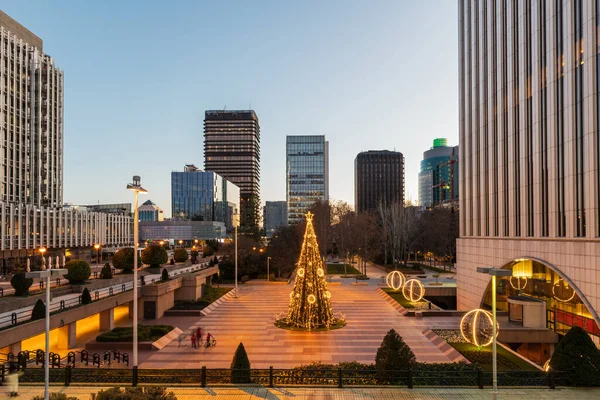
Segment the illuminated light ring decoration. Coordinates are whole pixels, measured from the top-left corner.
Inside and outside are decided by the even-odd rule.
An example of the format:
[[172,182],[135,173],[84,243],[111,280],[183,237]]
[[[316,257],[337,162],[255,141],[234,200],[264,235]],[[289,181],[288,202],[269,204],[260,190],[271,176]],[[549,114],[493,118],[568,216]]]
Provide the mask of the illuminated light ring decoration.
[[419,301],[423,298],[425,293],[425,289],[422,283],[417,279],[410,279],[405,282],[402,288],[402,293],[405,298],[409,301],[414,303]]
[[542,367],[545,372],[547,372],[551,370],[550,361],[550,359],[549,359],[544,363],[543,367]]
[[[527,277],[519,277],[511,276],[509,280],[510,284],[512,288],[519,291],[525,289],[526,285],[527,285],[528,281]],[[513,281],[516,277],[516,286]]]
[[331,293],[329,291],[325,291],[325,295],[327,299],[330,299],[331,297]]
[[311,304],[314,304],[316,301],[316,297],[312,294],[307,297],[307,301]]
[[324,270],[322,268],[318,268],[317,270],[317,274],[320,278],[321,277],[324,275]]
[[303,268],[299,268],[297,272],[297,274],[299,277],[303,277],[305,274],[305,269]]
[[[399,271],[396,270],[391,272],[386,276],[386,283],[388,287],[396,291],[400,290],[403,286],[406,281],[406,277]],[[396,282],[398,283],[396,286]]]
[[[465,314],[461,320],[460,327],[460,331],[463,338],[468,342],[480,348],[491,344],[493,340],[493,318],[491,313],[482,309],[474,309]],[[499,324],[497,324],[496,335],[497,336],[499,332]]]
[[[575,290],[565,282],[564,281],[563,279],[559,279],[553,286],[552,291],[554,300],[555,299],[561,302],[566,302],[564,303],[571,301],[575,296]],[[560,298],[556,295],[556,289],[559,284],[562,280],[568,288],[571,289],[572,293],[570,297],[568,299]]]

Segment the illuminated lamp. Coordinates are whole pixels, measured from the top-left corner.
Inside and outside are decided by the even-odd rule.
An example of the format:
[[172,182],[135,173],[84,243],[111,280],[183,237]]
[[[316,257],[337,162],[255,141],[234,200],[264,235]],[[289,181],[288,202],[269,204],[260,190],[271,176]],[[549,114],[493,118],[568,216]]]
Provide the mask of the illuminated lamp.
[[402,290],[403,296],[409,301],[414,303],[419,301],[423,298],[425,293],[425,289],[423,285],[419,280],[415,279],[410,279],[404,283]]
[[303,277],[305,275],[305,271],[304,268],[299,268],[297,272],[297,274],[299,277]]
[[516,277],[520,277],[533,278],[533,261],[526,259],[517,259],[518,262],[512,268],[512,276]]
[[[493,340],[493,321],[491,312],[481,309],[476,309],[465,314],[461,320],[460,327],[460,331],[463,338],[468,342],[480,348],[491,344]],[[497,336],[499,331],[499,324],[497,324]]]
[[316,301],[316,297],[312,294],[307,297],[307,301],[311,304],[314,304]]
[[406,277],[399,271],[396,270],[389,273],[386,278],[386,283],[388,287],[396,291],[400,290],[403,286],[406,280]]
[[575,292],[573,288],[569,286],[569,284],[562,279],[558,279],[556,283],[553,286],[552,291],[554,299],[561,302],[568,302],[572,300],[575,296]]

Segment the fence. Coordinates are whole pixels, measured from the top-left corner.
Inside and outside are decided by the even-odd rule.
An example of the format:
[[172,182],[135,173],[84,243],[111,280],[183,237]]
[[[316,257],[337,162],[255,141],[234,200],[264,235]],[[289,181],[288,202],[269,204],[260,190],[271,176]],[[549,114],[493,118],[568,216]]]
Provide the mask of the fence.
[[[64,368],[50,369],[50,384],[70,386],[71,384],[90,385],[97,384],[132,385],[181,385],[202,387],[235,384],[251,384],[271,387],[278,386],[302,385],[335,386],[341,388],[347,386],[362,386],[385,385],[411,388],[418,387],[462,387],[483,388],[492,386],[492,373],[475,367],[457,371],[426,370],[426,369],[394,371],[331,369],[312,370],[300,369],[240,369],[236,370],[226,369],[209,369],[205,367],[198,369],[137,369],[74,368],[71,364]],[[549,387],[553,389],[557,385],[564,385],[568,383],[563,374],[555,372],[529,371],[499,371],[498,376],[498,385],[506,387]],[[40,368],[27,368],[19,380],[24,383],[38,383],[44,381],[44,370]],[[6,368],[2,368],[1,382],[5,381]]]

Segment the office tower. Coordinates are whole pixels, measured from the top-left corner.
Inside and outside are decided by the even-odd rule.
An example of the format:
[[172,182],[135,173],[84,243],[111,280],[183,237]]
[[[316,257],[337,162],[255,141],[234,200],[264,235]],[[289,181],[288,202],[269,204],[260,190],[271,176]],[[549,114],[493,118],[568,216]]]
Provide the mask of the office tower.
[[204,129],[204,142],[205,170],[215,172],[240,188],[241,225],[242,229],[257,229],[261,218],[260,195],[260,129],[258,117],[253,110],[209,110],[205,112]]
[[286,192],[288,215],[287,219],[289,224],[305,221],[305,214],[317,200],[329,200],[328,143],[323,135],[286,136]]
[[357,212],[373,211],[377,209],[380,203],[384,203],[390,205],[394,203],[404,204],[404,159],[402,153],[393,151],[383,150],[371,150],[357,154],[355,161],[355,208]]
[[447,146],[447,139],[443,138],[438,138],[433,140],[433,146],[428,150],[423,153],[423,158],[420,166],[418,191],[419,203],[420,207],[429,208],[448,200],[458,198],[458,175],[456,172],[458,157],[458,146]]
[[164,220],[163,210],[150,200],[145,201],[138,209],[139,220],[147,222],[155,221],[159,222]]
[[270,238],[276,229],[282,226],[287,225],[287,201],[266,201],[264,209],[264,228],[267,236]]
[[63,161],[64,81],[63,72],[55,66],[53,58],[44,53],[41,39],[0,10],[0,256],[3,265],[10,269],[18,264],[22,265],[42,248],[46,250],[45,255],[61,260],[67,252],[72,257],[87,258],[96,243],[106,248],[132,244],[132,218],[122,215],[100,213],[72,207],[63,208]]
[[240,192],[239,188],[216,173],[211,171],[202,171],[194,165],[186,165],[183,172],[171,172],[172,194],[172,215],[174,220],[203,221],[212,221],[223,222],[228,230],[233,229],[233,217],[240,209]]
[[[490,277],[476,272],[479,266],[511,269],[513,277],[501,279],[498,285],[498,310],[509,312],[508,318],[526,326],[531,304],[535,306],[533,325],[562,335],[572,326],[581,326],[598,345],[600,341],[600,297],[597,290],[600,284],[600,214],[599,210],[600,192],[600,135],[598,91],[600,87],[600,37],[596,33],[600,26],[599,1],[564,0],[552,1],[460,1],[459,6],[460,220],[460,238],[457,243],[457,270],[458,308],[465,310],[491,305]],[[517,295],[526,296],[530,303],[518,303]],[[543,362],[552,350],[541,344],[548,352],[539,356]],[[514,337],[514,342],[526,342],[524,337]]]

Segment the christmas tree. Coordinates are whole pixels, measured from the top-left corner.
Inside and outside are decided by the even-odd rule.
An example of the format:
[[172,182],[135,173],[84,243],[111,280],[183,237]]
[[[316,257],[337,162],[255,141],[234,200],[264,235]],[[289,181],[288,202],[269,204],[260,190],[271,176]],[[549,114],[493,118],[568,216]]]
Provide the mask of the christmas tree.
[[332,325],[338,322],[333,316],[333,312],[330,303],[331,294],[327,289],[323,264],[312,222],[313,214],[309,212],[306,215],[306,228],[296,271],[296,277],[293,291],[290,294],[290,300],[287,318],[285,319],[286,325],[290,327],[310,330],[318,328],[330,329]]

